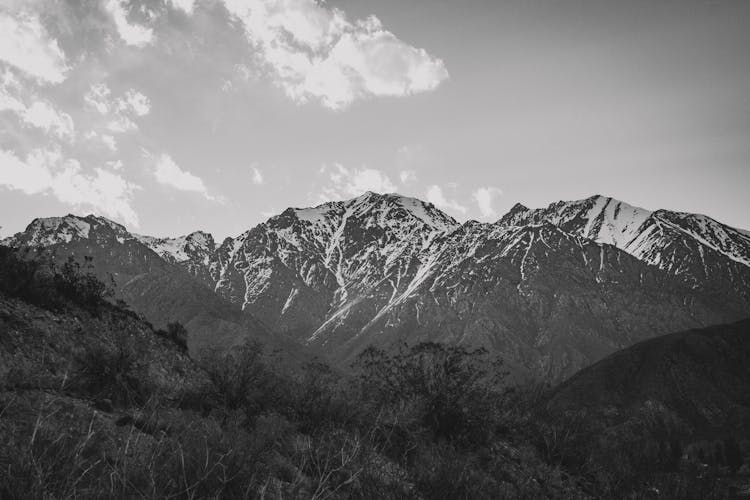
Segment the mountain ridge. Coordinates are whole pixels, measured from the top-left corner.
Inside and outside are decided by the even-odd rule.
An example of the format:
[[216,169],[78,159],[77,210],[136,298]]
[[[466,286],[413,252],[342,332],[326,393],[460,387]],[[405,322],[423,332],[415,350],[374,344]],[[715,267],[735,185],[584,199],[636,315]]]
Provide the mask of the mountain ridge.
[[545,209],[530,209],[518,203],[495,223],[458,222],[431,204],[399,195],[368,192],[359,197],[306,208],[291,208],[217,245],[210,234],[198,231],[178,238],[157,238],[130,234],[119,224],[108,229],[98,218],[47,222],[36,219],[25,232],[4,241],[8,244],[68,245],[89,235],[77,226],[87,224],[113,231],[109,241],[138,243],[170,266],[179,267],[221,298],[253,316],[275,333],[314,347],[341,365],[371,343],[432,340],[473,344],[494,349],[525,370],[560,378],[630,343],[673,331],[750,317],[750,266],[743,264],[743,255],[750,255],[750,237],[704,216],[665,211],[652,212],[598,195],[579,201],[554,203]]
[[596,195],[584,200],[554,203],[543,209],[528,209],[500,219],[499,224],[512,225],[533,223],[542,219],[550,221],[567,231],[578,234],[598,242],[612,244],[641,260],[678,277],[691,287],[700,287],[704,283],[706,289],[729,286],[744,302],[750,306],[750,236],[740,230],[723,224],[705,215],[671,211],[663,209],[652,211],[632,206],[612,198]]

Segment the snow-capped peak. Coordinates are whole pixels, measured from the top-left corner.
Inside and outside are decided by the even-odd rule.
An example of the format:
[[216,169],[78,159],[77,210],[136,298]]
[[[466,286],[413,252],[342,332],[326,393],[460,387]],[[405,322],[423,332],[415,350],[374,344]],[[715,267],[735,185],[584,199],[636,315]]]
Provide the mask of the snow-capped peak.
[[610,197],[596,195],[586,199],[573,201],[562,201],[554,203],[543,209],[528,209],[521,205],[517,205],[499,221],[499,224],[510,225],[522,225],[547,221],[567,231],[600,243],[610,244],[623,248],[639,234],[639,230],[652,213],[648,210],[630,205]]
[[609,197],[597,196],[588,200],[591,204],[585,216],[588,222],[583,231],[583,236],[598,242],[610,244],[622,248],[635,238],[638,234],[640,229],[652,213],[648,210],[633,206]]
[[680,231],[694,238],[702,244],[714,250],[739,263],[750,266],[750,236],[742,231],[720,223],[710,217],[700,214],[693,214],[681,212],[673,212],[665,210],[659,210],[653,214],[663,223],[671,225]]
[[203,261],[207,264],[210,259],[210,255],[215,251],[216,247],[214,240],[211,234],[201,231],[197,231],[187,235],[171,238],[158,238],[150,236],[140,235],[135,235],[138,240],[150,248],[164,259],[170,262],[177,263],[193,260]]
[[750,266],[750,239],[747,234],[702,215],[674,212],[666,210],[649,211],[609,197],[598,195],[582,200],[556,202],[543,209],[526,210],[517,206],[497,223],[504,226],[525,225],[547,220],[569,233],[601,243],[613,245],[643,261],[679,275],[692,283],[698,283],[710,274],[703,254],[713,252],[744,266]]
[[123,241],[131,236],[123,226],[101,216],[90,215],[83,217],[70,214],[62,217],[36,218],[27,227],[25,231],[5,240],[6,243],[12,245],[22,242],[27,245],[44,247],[61,243],[69,243],[75,240],[87,239],[102,229],[114,234],[118,239]]
[[333,217],[341,217],[345,214],[362,218],[367,217],[374,217],[378,225],[390,224],[389,219],[393,219],[398,223],[406,223],[409,219],[419,222],[434,231],[447,232],[453,230],[459,226],[458,222],[431,204],[420,200],[395,193],[380,194],[369,191],[362,195],[348,200],[341,201],[327,202],[312,208],[297,208],[291,209],[298,219],[314,224],[318,224]]

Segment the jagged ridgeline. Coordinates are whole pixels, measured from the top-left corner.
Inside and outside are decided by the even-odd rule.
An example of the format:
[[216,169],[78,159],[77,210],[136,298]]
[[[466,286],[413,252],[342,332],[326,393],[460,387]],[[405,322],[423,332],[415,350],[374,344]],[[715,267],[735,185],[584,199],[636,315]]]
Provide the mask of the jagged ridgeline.
[[272,339],[285,348],[304,344],[344,368],[367,346],[426,340],[486,348],[502,355],[512,370],[522,374],[560,379],[618,349],[642,340],[674,331],[736,320],[750,315],[750,235],[701,215],[639,209],[602,196],[532,210],[518,205],[494,224],[459,223],[429,203],[397,195],[368,193],[359,198],[302,209],[290,209],[217,246],[212,237],[200,231],[180,238],[156,238],[132,234],[120,225],[96,216],[38,219],[3,244],[60,255],[93,255],[98,271],[114,275],[121,296],[158,326],[176,317],[187,326],[192,350],[210,345],[229,346],[242,344],[248,336]]

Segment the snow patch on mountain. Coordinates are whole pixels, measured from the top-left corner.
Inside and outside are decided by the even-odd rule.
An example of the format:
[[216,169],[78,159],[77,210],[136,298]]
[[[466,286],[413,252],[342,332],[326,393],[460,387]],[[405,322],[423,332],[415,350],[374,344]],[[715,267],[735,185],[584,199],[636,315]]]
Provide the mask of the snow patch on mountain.
[[583,200],[558,202],[542,209],[528,209],[518,204],[499,221],[497,225],[514,226],[525,225],[547,221],[570,233],[601,243],[613,245],[648,263],[664,268],[678,268],[680,263],[667,261],[667,256],[661,254],[675,235],[682,234],[740,264],[750,266],[750,237],[745,233],[720,223],[706,216],[660,210],[654,212],[608,197],[597,195]]
[[656,212],[660,217],[661,221],[694,238],[704,245],[724,255],[730,259],[743,265],[750,266],[750,237],[735,229],[724,225],[705,215],[663,211]]
[[215,251],[215,244],[213,238],[210,234],[201,231],[197,231],[188,235],[172,238],[160,238],[143,235],[134,235],[135,238],[169,262],[176,263],[180,263],[192,260],[196,260],[206,265],[209,264],[211,254]]
[[3,240],[3,244],[8,246],[22,244],[41,247],[46,247],[63,243],[70,243],[76,240],[82,240],[91,238],[103,228],[114,234],[121,243],[132,237],[123,226],[103,217],[91,215],[83,217],[70,214],[62,217],[36,218],[27,227],[25,231]]

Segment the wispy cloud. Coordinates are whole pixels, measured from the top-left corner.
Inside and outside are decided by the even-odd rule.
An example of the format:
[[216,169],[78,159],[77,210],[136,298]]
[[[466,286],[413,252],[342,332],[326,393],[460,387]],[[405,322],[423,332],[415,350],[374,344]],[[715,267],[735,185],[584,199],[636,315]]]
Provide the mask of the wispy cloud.
[[116,173],[98,168],[93,169],[93,174],[85,174],[77,160],[63,158],[59,151],[38,149],[29,154],[25,161],[9,151],[0,150],[0,185],[29,194],[51,194],[61,202],[77,207],[90,207],[110,217],[119,219],[128,224],[138,226],[139,218],[132,206],[132,195],[140,187],[132,184]]
[[428,201],[439,207],[450,209],[460,212],[463,214],[468,211],[467,207],[452,199],[448,199],[443,192],[442,188],[437,185],[432,185],[427,188],[426,195],[427,202]]
[[150,100],[143,94],[133,89],[130,89],[125,92],[124,96],[117,101],[118,107],[120,111],[128,111],[133,113],[137,116],[145,116],[150,112],[151,106]]
[[351,22],[343,11],[314,0],[223,0],[227,10],[242,22],[248,39],[271,69],[275,83],[293,100],[302,103],[314,98],[330,109],[343,109],[355,101],[371,97],[388,96],[400,97],[433,90],[449,76],[443,61],[430,55],[423,49],[414,47],[402,41],[383,27],[379,19],[373,16]]
[[335,162],[332,166],[324,166],[320,169],[320,173],[326,179],[326,183],[314,197],[323,202],[343,199],[350,197],[358,196],[367,191],[372,191],[382,193],[393,192],[397,190],[396,186],[387,174],[380,170],[369,168],[347,168]]
[[[72,140],[75,132],[74,122],[70,115],[62,111],[49,102],[31,94],[28,90],[24,90],[19,82],[10,71],[6,71],[0,78],[0,111],[10,111],[18,117],[24,127],[34,127],[54,136],[59,139]],[[26,102],[31,102],[27,106]]]
[[134,46],[139,48],[144,47],[152,43],[154,38],[154,34],[151,28],[132,23],[128,20],[128,11],[125,6],[130,4],[121,0],[106,0],[105,8],[112,17],[120,37],[128,45]]
[[415,170],[403,170],[399,172],[399,177],[402,184],[408,184],[416,181],[417,177]]
[[488,218],[499,216],[493,206],[493,201],[496,196],[502,195],[502,190],[496,187],[490,186],[479,188],[472,193],[474,199],[482,216]]
[[217,199],[210,195],[204,181],[199,177],[189,172],[184,170],[167,154],[162,154],[154,161],[154,174],[156,179],[160,184],[165,185],[180,191],[192,192],[200,194],[207,199],[214,201]]
[[134,89],[129,89],[122,95],[118,97],[113,97],[111,89],[104,83],[92,84],[84,98],[85,102],[87,103],[102,115],[114,113],[125,113],[137,116],[145,116],[150,112],[151,104],[149,99],[140,92]]
[[118,151],[117,141],[114,136],[104,133],[99,133],[95,131],[91,130],[84,134],[85,139],[103,147],[109,152],[114,153]]
[[105,128],[114,133],[121,133],[138,130],[138,126],[133,119],[149,114],[151,107],[151,102],[144,94],[134,89],[130,89],[120,96],[114,97],[111,90],[105,83],[98,83],[92,85],[84,96],[84,100],[90,108],[106,118]]
[[253,167],[252,170],[252,180],[253,184],[258,185],[260,185],[264,183],[264,177],[262,172],[257,167]]
[[173,8],[178,9],[189,15],[193,13],[195,4],[195,0],[170,0],[170,4],[171,4]]
[[38,16],[25,13],[19,14],[15,17],[0,11],[0,60],[4,61],[43,83],[52,84],[57,84],[65,80],[69,69],[66,59],[56,40],[51,38],[40,22]]

